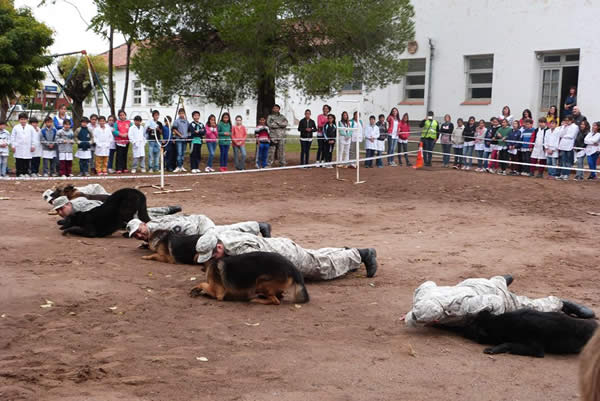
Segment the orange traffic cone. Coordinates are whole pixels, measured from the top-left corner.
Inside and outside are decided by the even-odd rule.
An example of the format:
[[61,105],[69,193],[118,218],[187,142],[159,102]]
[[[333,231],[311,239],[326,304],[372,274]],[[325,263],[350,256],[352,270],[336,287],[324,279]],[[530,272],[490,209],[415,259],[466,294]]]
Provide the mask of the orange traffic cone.
[[415,169],[421,168],[424,166],[423,151],[423,147],[422,143],[419,143],[419,150],[417,155],[417,159],[416,164],[412,167]]

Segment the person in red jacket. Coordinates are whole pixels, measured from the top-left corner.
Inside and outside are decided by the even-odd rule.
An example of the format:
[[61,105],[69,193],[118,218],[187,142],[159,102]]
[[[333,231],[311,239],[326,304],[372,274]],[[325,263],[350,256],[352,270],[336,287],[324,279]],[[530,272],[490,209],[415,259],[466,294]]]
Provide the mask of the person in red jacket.
[[[407,152],[408,152],[408,141],[410,134],[410,130],[409,117],[408,113],[404,113],[399,123],[398,130],[398,153],[404,153],[405,158],[407,167],[413,166],[412,165],[409,160]],[[398,155],[398,165],[402,166],[402,155]]]
[[125,110],[119,110],[118,114],[117,129],[115,133],[115,140],[117,157],[116,160],[116,171],[118,174],[122,173],[128,173],[127,166],[127,160],[129,144],[128,132],[131,125],[131,121],[127,120],[127,116]]
[[387,155],[388,153],[388,166],[397,166],[394,160],[394,155],[398,141],[398,135],[400,119],[399,113],[398,109],[394,107],[387,118],[388,132]]

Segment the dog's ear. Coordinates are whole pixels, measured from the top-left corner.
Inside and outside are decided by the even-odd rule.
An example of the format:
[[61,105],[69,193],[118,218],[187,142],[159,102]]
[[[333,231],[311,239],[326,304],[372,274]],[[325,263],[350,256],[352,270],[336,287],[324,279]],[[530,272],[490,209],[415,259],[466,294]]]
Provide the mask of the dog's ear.
[[122,233],[122,236],[125,238],[129,238],[129,235],[127,231],[126,231]]

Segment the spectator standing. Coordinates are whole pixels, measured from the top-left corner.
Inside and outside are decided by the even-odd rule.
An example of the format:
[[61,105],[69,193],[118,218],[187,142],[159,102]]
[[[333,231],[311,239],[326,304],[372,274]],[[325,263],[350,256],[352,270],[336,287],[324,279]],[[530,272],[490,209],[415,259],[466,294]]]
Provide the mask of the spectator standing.
[[514,117],[512,116],[510,107],[507,105],[503,107],[501,117],[498,119],[501,124],[502,119],[503,120],[507,120],[508,127],[511,127],[514,120]]
[[[585,144],[586,146],[585,151],[587,156],[588,164],[590,170],[596,170],[597,166],[597,162],[600,150],[600,122],[594,122],[592,125],[592,130],[586,135],[585,140]],[[588,180],[597,180],[597,175],[595,171],[591,171],[588,177]]]
[[577,181],[582,181],[584,178],[584,172],[582,171],[586,157],[586,147],[585,140],[586,136],[590,133],[591,129],[590,124],[585,120],[579,124],[579,131],[574,142],[574,149],[576,164],[577,169],[574,179]]
[[176,160],[177,166],[174,171],[175,173],[180,172],[184,172],[188,171],[184,167],[184,160],[188,142],[189,134],[189,123],[186,118],[186,113],[184,108],[180,108],[178,111],[178,118],[173,123],[171,127],[172,139],[175,143],[177,158]]
[[166,163],[165,161],[166,170],[170,172],[174,172],[177,167],[177,149],[174,138],[172,134],[172,120],[171,116],[167,115],[164,120],[162,140],[162,145],[165,150],[165,155]]
[[127,115],[124,110],[119,110],[118,115],[119,119],[116,123],[117,129],[117,134],[115,138],[116,150],[116,174],[124,173],[128,173],[127,163],[128,159],[129,139],[128,135],[131,122],[127,119]]
[[349,155],[350,162],[349,167],[352,168],[357,168],[356,162],[351,162],[357,159],[356,150],[357,152],[357,146],[359,147],[361,142],[363,141],[363,125],[359,118],[358,111],[354,111],[352,121],[351,119],[350,124],[351,128],[353,128],[351,138],[351,143]]
[[510,175],[518,175],[519,165],[515,163],[519,163],[519,153],[521,138],[521,133],[519,121],[513,121],[512,130],[509,134],[506,141],[507,146],[507,150],[509,158],[512,163],[510,166]]
[[387,152],[388,156],[388,166],[397,166],[394,160],[394,154],[397,146],[398,140],[398,135],[400,127],[400,118],[398,109],[395,106],[390,112],[387,118],[388,132]]
[[115,161],[116,157],[116,144],[115,140],[118,135],[118,131],[115,116],[109,115],[107,122],[107,126],[111,128],[112,136],[113,134],[113,139],[110,145],[110,148],[108,160],[108,173],[114,173]]
[[[373,114],[369,119],[369,125],[365,129],[365,142],[366,158],[370,158],[376,156],[374,155],[380,156],[380,154],[377,154],[377,141],[380,135],[379,127],[376,124],[376,119]],[[365,168],[372,168],[373,164],[373,160],[365,160]],[[377,164],[379,167],[381,159],[377,159]]]
[[276,152],[279,159],[279,165],[283,167],[287,166],[285,154],[286,130],[288,125],[288,121],[285,116],[280,113],[280,106],[275,104],[272,109],[272,114],[269,115],[267,119],[267,127],[268,125],[271,139],[271,145],[269,149],[268,166],[272,168]]
[[493,160],[488,160],[493,158],[492,153],[496,148],[496,142],[495,137],[496,133],[500,126],[497,118],[492,117],[490,121],[490,127],[487,129],[484,144],[484,159],[485,157],[484,165],[484,169],[489,173],[494,173],[494,170],[490,167],[492,167]]
[[192,148],[190,156],[190,169],[192,173],[200,173],[201,152],[202,142],[206,134],[206,129],[204,124],[200,120],[200,111],[192,111],[192,121],[189,126],[189,130],[191,137],[191,146]]
[[42,163],[42,171],[44,177],[52,176],[56,176],[57,162],[57,157],[56,136],[57,131],[54,126],[53,119],[49,116],[44,119],[44,126],[41,131]]
[[162,137],[163,127],[162,123],[159,121],[160,113],[158,110],[152,110],[152,119],[146,125],[146,137],[148,144],[148,169],[150,173],[160,170],[159,163],[160,165],[160,151],[161,145],[160,141]]
[[585,121],[588,119],[583,115],[582,115],[580,110],[578,106],[574,106],[572,115],[574,120],[574,123],[579,127],[583,121]]
[[75,155],[79,160],[80,176],[89,176],[89,170],[91,158],[91,146],[93,142],[93,136],[88,124],[89,123],[87,118],[83,117],[80,123],[80,127],[76,129],[74,136],[75,136],[75,142],[77,145],[77,151]]
[[[324,127],[324,134],[325,144],[324,153],[325,163],[331,163],[332,158],[332,154],[335,146],[337,131],[335,117],[333,114],[328,114],[328,121]],[[323,167],[328,168],[333,168],[332,164],[328,164]]]
[[34,150],[32,153],[31,166],[30,168],[32,177],[38,177],[40,170],[40,164],[42,155],[41,136],[41,131],[39,127],[39,123],[37,117],[32,117],[29,119],[29,123],[32,127],[36,133],[33,138],[33,144]]
[[496,131],[497,147],[497,156],[500,161],[500,166],[501,172],[499,169],[498,174],[507,175],[507,172],[506,172],[508,156],[506,139],[512,130],[508,123],[508,119],[503,119],[500,128]]
[[537,172],[536,178],[543,178],[544,166],[546,163],[546,153],[544,147],[545,136],[548,130],[547,125],[547,121],[546,117],[542,117],[538,119],[538,128],[534,132],[532,136],[530,141],[534,144],[533,149],[531,155],[531,163],[541,165],[537,167],[532,167],[531,171],[533,175]]
[[314,120],[311,119],[311,112],[308,108],[305,112],[305,118],[299,122],[298,130],[300,134],[301,156],[300,165],[307,165],[310,163],[309,160],[310,150],[313,139],[313,134],[318,131]]
[[220,157],[220,171],[223,172],[227,171],[228,155],[229,150],[231,143],[232,124],[231,123],[230,114],[226,112],[222,114],[221,119],[217,126],[218,132],[219,143]]
[[463,156],[464,164],[462,168],[464,170],[470,170],[472,166],[472,156],[474,148],[475,135],[476,127],[475,117],[471,116],[465,126],[463,133],[464,142],[463,149]]
[[206,143],[209,153],[207,164],[205,168],[205,172],[214,172],[213,165],[214,156],[216,151],[217,142],[219,134],[217,125],[216,120],[216,116],[211,114],[208,118],[206,125]]
[[434,114],[433,111],[429,111],[426,118],[422,120],[419,126],[422,128],[421,137],[421,141],[423,145],[424,151],[423,157],[425,166],[432,166],[432,152],[434,148],[435,143],[438,137],[439,125],[437,121],[433,119]]
[[451,121],[451,117],[448,113],[444,117],[444,121],[441,125],[439,129],[440,142],[442,146],[442,150],[443,154],[442,159],[442,168],[449,168],[451,149],[452,151],[452,140],[451,142],[452,133],[454,130],[454,125]]
[[475,132],[474,149],[476,153],[477,161],[477,168],[475,171],[479,172],[483,172],[487,166],[487,160],[483,160],[483,158],[488,158],[484,154],[486,150],[485,141],[487,133],[487,128],[483,119],[479,121],[479,122]]
[[557,106],[553,105],[549,109],[546,116],[547,125],[548,129],[550,126],[550,122],[555,119],[557,123],[557,127],[560,123],[560,119],[558,113]]
[[245,144],[247,137],[247,131],[246,127],[242,123],[242,116],[238,115],[235,119],[235,124],[232,128],[233,151],[234,153],[234,163],[236,170],[245,170],[246,150]]
[[573,112],[573,108],[578,105],[577,104],[577,96],[576,94],[577,90],[575,86],[571,86],[569,89],[569,94],[567,98],[565,99],[563,115],[563,119],[567,116],[571,115]]
[[533,120],[532,114],[531,110],[527,109],[524,109],[522,113],[522,118],[519,120],[521,128],[522,127],[526,126],[525,125],[526,120],[530,119]]
[[145,129],[142,123],[142,117],[138,115],[134,117],[134,124],[129,128],[128,135],[132,145],[133,160],[132,165],[132,173],[136,174],[138,167],[142,173],[146,173],[145,162],[145,147],[146,143],[145,134]]
[[8,160],[9,155],[10,137],[10,133],[6,129],[6,121],[0,120],[0,177],[4,178],[7,176]]
[[337,155],[337,160],[340,164],[340,166],[346,168],[350,153],[350,148],[352,140],[352,131],[348,128],[351,128],[350,120],[349,115],[346,111],[343,111],[338,122],[339,141],[340,141],[338,150]]
[[[410,134],[410,128],[409,117],[408,113],[404,113],[401,120],[399,124],[398,135],[398,153],[405,153],[404,155],[407,167],[413,166],[412,165],[409,160],[408,155],[408,141]],[[400,154],[398,156],[398,165],[402,166],[402,155]]]
[[65,119],[63,122],[63,129],[58,130],[56,138],[58,149],[60,168],[60,175],[63,177],[72,177],[73,146],[74,142],[74,134],[71,128],[70,120]]
[[317,121],[317,144],[318,146],[316,159],[317,167],[320,167],[320,165],[324,160],[324,155],[323,151],[324,147],[324,140],[323,129],[325,125],[328,121],[328,115],[331,111],[331,107],[328,105],[324,105],[322,109],[323,113],[318,116]]
[[[98,115],[96,114],[91,114],[89,118],[89,121],[88,128],[93,138],[93,136],[94,132],[98,125]],[[91,153],[90,166],[90,172],[93,174],[97,174],[97,171],[95,169],[95,142],[93,141],[90,148]]]
[[98,125],[93,133],[94,139],[96,146],[95,158],[96,172],[99,175],[107,175],[108,171],[108,156],[109,158],[111,144],[114,142],[114,138],[112,134],[112,128],[108,125],[104,116],[99,116],[98,121]]
[[463,159],[462,154],[464,143],[464,128],[465,130],[464,121],[462,118],[457,118],[457,125],[453,130],[451,139],[454,152],[455,155],[453,167],[455,169],[459,169],[463,167]]
[[58,113],[53,119],[54,126],[57,131],[63,128],[63,123],[66,118],[70,121],[71,127],[73,127],[73,122],[72,118],[67,115],[67,106],[63,104],[59,107],[58,112]]
[[19,113],[19,123],[12,129],[10,141],[16,165],[16,177],[28,177],[29,173],[31,160],[34,149],[34,137],[36,134],[34,129],[28,123],[28,117],[27,113]]
[[548,168],[548,173],[549,179],[556,178],[554,179],[559,179],[560,175],[558,170],[555,168],[558,166],[559,152],[558,148],[560,140],[560,136],[562,129],[561,127],[558,127],[557,121],[558,120],[554,119],[549,122],[549,128],[546,133],[544,140],[544,148],[546,156],[546,160]]
[[561,168],[560,173],[560,179],[564,180],[568,180],[570,175],[570,169],[573,165],[574,155],[573,146],[574,148],[574,142],[580,129],[574,123],[572,115],[568,115],[564,120],[561,128],[560,137],[560,141],[558,146],[559,154],[559,164]]
[[[531,140],[533,134],[535,130],[533,127],[533,119],[528,118],[523,121],[521,140],[522,142],[520,149],[520,159],[521,163],[529,163],[531,162],[530,158],[532,149]],[[532,168],[528,165],[521,165],[521,176],[533,176]]]
[[266,121],[265,117],[260,117],[257,125],[254,132],[257,143],[258,148],[257,153],[257,162],[258,168],[263,168],[267,167],[268,163],[268,157],[271,138],[270,140],[269,129],[266,125]]

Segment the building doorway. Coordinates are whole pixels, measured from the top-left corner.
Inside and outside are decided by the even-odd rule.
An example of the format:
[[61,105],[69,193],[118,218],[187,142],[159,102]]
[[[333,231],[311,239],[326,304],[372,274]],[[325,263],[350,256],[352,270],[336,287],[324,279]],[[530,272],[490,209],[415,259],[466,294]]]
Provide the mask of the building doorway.
[[557,106],[560,116],[563,115],[565,99],[568,97],[570,87],[578,85],[579,65],[579,51],[575,52],[553,53],[542,53],[537,55],[541,62],[541,98],[540,111],[545,114],[552,105]]

